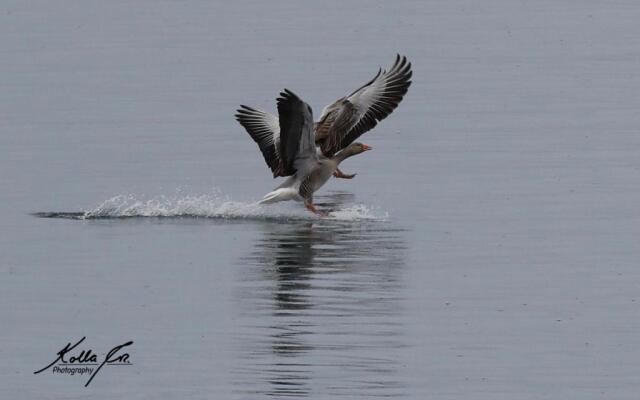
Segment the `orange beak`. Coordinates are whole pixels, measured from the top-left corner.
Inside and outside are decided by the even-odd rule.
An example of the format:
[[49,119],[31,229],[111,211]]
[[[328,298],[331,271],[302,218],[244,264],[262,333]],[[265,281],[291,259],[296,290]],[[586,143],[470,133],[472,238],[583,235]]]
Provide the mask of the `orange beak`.
[[372,150],[372,147],[368,145],[364,144],[362,144],[363,150],[365,151]]

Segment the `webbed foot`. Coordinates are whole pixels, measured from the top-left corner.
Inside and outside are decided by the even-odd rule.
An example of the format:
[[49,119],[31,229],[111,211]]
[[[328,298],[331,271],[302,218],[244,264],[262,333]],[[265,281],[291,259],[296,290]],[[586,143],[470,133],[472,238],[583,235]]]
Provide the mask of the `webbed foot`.
[[313,203],[305,202],[305,206],[308,210],[321,217],[325,217],[329,215],[327,214],[329,213],[318,210]]
[[344,174],[340,169],[336,169],[336,170],[333,174],[333,176],[337,178],[348,179],[352,179],[357,175],[356,173],[352,174]]

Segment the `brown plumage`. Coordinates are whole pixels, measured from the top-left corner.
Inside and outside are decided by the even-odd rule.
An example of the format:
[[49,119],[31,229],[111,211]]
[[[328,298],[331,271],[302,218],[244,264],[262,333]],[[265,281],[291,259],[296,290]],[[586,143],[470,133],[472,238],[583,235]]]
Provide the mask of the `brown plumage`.
[[344,159],[371,149],[368,145],[353,142],[361,135],[376,126],[378,122],[389,116],[402,100],[411,84],[411,63],[403,56],[398,55],[395,62],[389,71],[380,69],[374,78],[347,96],[339,99],[325,108],[319,120],[314,124],[311,107],[292,92],[285,89],[277,100],[278,108],[278,117],[262,111],[243,105],[237,111],[235,117],[258,145],[267,164],[275,177],[290,177],[273,191],[267,194],[260,202],[261,204],[290,200],[303,201],[309,210],[319,213],[313,204],[313,193],[323,186],[332,175],[340,178],[351,179],[356,175],[345,174],[337,168]]
[[[397,55],[395,62],[389,71],[379,70],[375,77],[349,95],[339,99],[325,108],[319,120],[313,124],[316,145],[320,147],[322,154],[326,157],[330,157],[346,147],[364,133],[376,126],[378,122],[390,115],[402,100],[411,84],[412,71],[411,64],[405,56]],[[237,111],[236,118],[258,145],[267,164],[276,178],[290,176],[293,171],[291,166],[287,166],[281,148],[280,118],[265,112],[243,105]],[[344,174],[339,169],[334,176],[349,179],[356,176]]]
[[315,125],[315,132],[316,142],[326,157],[330,157],[351,143],[364,133],[376,126],[378,122],[389,116],[402,100],[411,84],[410,79],[412,75],[411,64],[404,56],[397,55],[395,63],[388,72],[380,70],[373,79],[347,96],[339,99],[325,108],[319,120]]

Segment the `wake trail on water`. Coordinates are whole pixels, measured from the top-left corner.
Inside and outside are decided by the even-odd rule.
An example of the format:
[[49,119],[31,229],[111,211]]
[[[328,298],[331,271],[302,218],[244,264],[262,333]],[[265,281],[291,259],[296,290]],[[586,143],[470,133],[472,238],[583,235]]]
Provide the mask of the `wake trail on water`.
[[[299,204],[291,202],[268,205],[261,205],[256,202],[248,202],[234,201],[219,195],[159,196],[147,199],[137,197],[133,195],[118,195],[107,200],[96,207],[85,211],[77,212],[42,212],[33,214],[40,217],[79,219],[83,220],[151,217],[160,218],[203,218],[226,219],[269,220],[316,220],[320,218],[310,213]],[[361,204],[328,204],[325,208],[329,209],[329,215],[321,218],[346,221],[371,220],[386,220],[388,216],[371,207]]]

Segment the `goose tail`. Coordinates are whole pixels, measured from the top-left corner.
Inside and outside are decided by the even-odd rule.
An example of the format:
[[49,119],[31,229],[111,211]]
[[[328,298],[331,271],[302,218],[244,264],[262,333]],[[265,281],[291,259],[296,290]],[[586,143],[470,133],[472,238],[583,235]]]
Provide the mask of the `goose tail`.
[[282,201],[295,200],[299,198],[299,194],[295,189],[291,188],[279,188],[265,195],[262,200],[259,201],[258,204],[269,204]]

